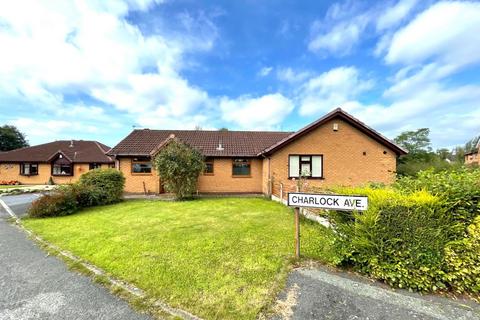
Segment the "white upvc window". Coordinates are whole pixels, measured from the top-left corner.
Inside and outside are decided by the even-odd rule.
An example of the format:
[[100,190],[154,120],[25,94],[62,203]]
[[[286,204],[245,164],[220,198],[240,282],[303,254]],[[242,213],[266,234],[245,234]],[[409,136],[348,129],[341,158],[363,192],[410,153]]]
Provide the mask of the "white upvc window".
[[301,177],[312,178],[323,178],[323,155],[289,155],[289,178],[297,178]]

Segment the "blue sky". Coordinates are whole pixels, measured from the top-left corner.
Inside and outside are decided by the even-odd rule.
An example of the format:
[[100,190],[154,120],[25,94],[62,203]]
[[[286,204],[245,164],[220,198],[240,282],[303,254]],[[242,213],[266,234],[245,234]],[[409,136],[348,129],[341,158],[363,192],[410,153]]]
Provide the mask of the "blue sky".
[[1,3],[0,10],[0,122],[15,125],[25,132],[31,145],[61,139],[94,139],[113,146],[135,127],[190,129],[197,127],[212,129],[223,127],[239,130],[296,130],[337,107],[341,107],[391,138],[406,130],[429,127],[434,147],[449,147],[464,143],[480,132],[480,2],[399,0],[395,1],[339,1],[181,1],[165,0],[63,1],[18,1]]

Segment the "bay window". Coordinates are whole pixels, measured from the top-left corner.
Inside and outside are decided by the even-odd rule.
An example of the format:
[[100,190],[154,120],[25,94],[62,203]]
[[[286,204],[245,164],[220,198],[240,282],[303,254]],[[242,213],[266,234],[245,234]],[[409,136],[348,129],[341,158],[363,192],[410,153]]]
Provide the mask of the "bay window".
[[61,154],[59,154],[57,159],[53,162],[52,163],[52,175],[57,176],[72,176],[73,174],[73,164]]
[[52,171],[52,175],[57,176],[69,176],[73,175],[73,171],[72,164],[53,164]]

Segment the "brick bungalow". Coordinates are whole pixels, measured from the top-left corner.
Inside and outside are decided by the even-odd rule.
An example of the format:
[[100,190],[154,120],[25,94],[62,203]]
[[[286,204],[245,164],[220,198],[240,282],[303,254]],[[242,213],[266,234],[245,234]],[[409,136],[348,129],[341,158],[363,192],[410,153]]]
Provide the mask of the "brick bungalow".
[[470,165],[480,165],[480,159],[479,150],[477,149],[464,154],[465,160],[465,164]]
[[105,153],[111,148],[96,141],[69,140],[67,141],[57,141],[0,153],[0,181],[18,181],[22,184],[47,184],[51,176],[55,184],[62,184],[74,182],[84,173],[95,168],[103,168],[114,167],[114,160]]
[[406,154],[406,151],[357,119],[340,109],[336,109],[314,122],[295,132],[226,131],[182,130],[155,130],[145,129],[133,131],[107,154],[115,158],[117,168],[123,172],[126,178],[125,192],[138,193],[148,192],[157,193],[163,192],[161,181],[152,165],[152,159],[165,143],[172,138],[178,139],[201,151],[206,158],[206,171],[198,178],[198,191],[202,193],[261,193],[278,197],[284,196],[295,188],[295,179],[299,177],[301,172],[308,176],[307,183],[316,186],[345,185],[357,185],[371,182],[392,183],[395,177],[396,159],[399,155]]
[[480,147],[480,138],[478,141],[472,150],[471,150],[464,155],[465,164],[470,165],[480,165],[480,153],[479,155]]

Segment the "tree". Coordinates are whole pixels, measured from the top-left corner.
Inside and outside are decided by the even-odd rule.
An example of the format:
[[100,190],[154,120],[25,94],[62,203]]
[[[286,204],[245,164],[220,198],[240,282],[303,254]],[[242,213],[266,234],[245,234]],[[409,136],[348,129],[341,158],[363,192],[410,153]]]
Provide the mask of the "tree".
[[190,198],[197,189],[197,183],[198,177],[203,170],[205,165],[203,157],[199,151],[176,139],[171,139],[160,151],[156,156],[154,160],[156,169],[167,192],[173,192],[177,199],[181,199]]
[[220,131],[224,132],[229,131],[229,129],[225,127],[223,127],[217,130]]
[[449,149],[445,148],[439,148],[441,149],[437,149],[436,153],[442,161],[443,160],[451,160],[451,151]]
[[464,147],[460,146],[456,146],[452,151],[452,156],[451,160],[457,163],[462,164],[463,164],[465,160],[465,156],[466,150]]
[[430,140],[429,136],[430,128],[421,128],[414,131],[407,131],[403,132],[395,138],[395,142],[409,151],[409,154],[417,155],[423,153],[431,152]]
[[419,171],[434,167],[443,167],[447,165],[446,161],[440,159],[439,155],[433,152],[430,143],[429,132],[429,128],[423,128],[413,131],[408,131],[402,132],[399,136],[394,139],[396,143],[408,150],[409,153],[400,157],[397,162],[397,173],[400,175],[416,175]]
[[24,147],[28,147],[29,145],[26,139],[24,134],[18,130],[15,126],[7,125],[3,125],[5,126],[0,127],[0,151],[8,151]]

